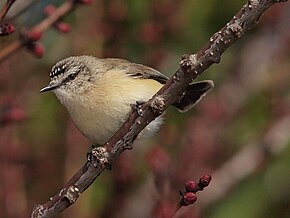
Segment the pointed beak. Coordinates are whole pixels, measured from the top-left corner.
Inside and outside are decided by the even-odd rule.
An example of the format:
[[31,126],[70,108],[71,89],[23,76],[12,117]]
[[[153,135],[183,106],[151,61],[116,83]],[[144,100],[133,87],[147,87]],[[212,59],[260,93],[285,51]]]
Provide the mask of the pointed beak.
[[40,92],[45,92],[53,90],[59,87],[60,86],[56,84],[52,85],[54,84],[49,84],[49,85],[41,89]]

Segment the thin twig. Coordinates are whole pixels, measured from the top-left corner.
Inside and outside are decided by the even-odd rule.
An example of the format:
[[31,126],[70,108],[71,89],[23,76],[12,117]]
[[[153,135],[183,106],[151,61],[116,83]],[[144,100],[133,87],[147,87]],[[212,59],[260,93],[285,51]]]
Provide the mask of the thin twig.
[[[28,29],[24,32],[27,34],[30,32],[40,32],[42,33],[48,30],[53,24],[72,11],[75,7],[78,2],[79,1],[66,1],[51,14],[39,23],[33,27],[29,29]],[[22,46],[26,45],[20,40],[22,39],[18,39],[10,44],[6,47],[0,51],[0,63],[2,62],[13,54],[19,51]]]
[[218,63],[223,52],[237,40],[244,35],[244,33],[254,26],[265,11],[274,4],[278,2],[284,2],[288,0],[251,0],[236,14],[230,22],[219,31],[212,36],[207,45],[194,55],[184,55],[180,63],[180,67],[176,72],[160,90],[154,95],[152,99],[145,103],[142,107],[141,114],[134,111],[120,129],[104,146],[93,149],[91,159],[85,163],[83,167],[77,172],[51,200],[41,205],[36,206],[32,213],[32,217],[50,217],[55,216],[75,202],[81,193],[85,191],[102,172],[104,170],[110,167],[114,159],[120,155],[125,149],[132,149],[133,142],[145,126],[166,110],[170,105],[178,100],[189,83],[214,63]]
[[8,12],[10,8],[14,3],[16,0],[7,0],[5,4],[1,10],[0,13],[0,23],[2,22]]

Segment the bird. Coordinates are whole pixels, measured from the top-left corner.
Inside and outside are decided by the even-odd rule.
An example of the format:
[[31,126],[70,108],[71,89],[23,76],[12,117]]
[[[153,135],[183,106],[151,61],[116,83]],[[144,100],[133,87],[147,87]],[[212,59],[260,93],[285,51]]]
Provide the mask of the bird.
[[[76,127],[89,139],[94,143],[101,145],[107,142],[128,118],[132,110],[132,106],[139,102],[146,102],[165,84],[168,78],[158,71],[150,67],[141,64],[133,63],[127,60],[115,58],[97,58],[93,56],[85,55],[79,56],[71,56],[57,62],[52,68],[50,75],[50,81],[48,85],[40,90],[40,92],[52,91],[60,102],[67,110]],[[214,86],[213,80],[205,80],[193,83],[187,87],[181,100],[173,105],[181,112],[186,112],[198,103]],[[164,118],[159,116],[145,127],[140,134],[140,138],[151,136],[159,129],[163,122]]]

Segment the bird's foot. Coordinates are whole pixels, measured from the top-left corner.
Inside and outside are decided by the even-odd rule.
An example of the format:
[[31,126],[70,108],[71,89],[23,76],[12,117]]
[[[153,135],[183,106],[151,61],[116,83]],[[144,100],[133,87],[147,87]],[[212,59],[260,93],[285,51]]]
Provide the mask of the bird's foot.
[[[92,162],[93,158],[92,150],[91,152],[87,152],[86,157],[87,157],[87,161],[90,162]],[[93,144],[92,143],[91,148],[94,149],[100,146],[99,144]]]
[[131,104],[132,109],[135,110],[136,110],[136,111],[140,117],[141,116],[143,115],[142,105],[146,102],[142,101],[136,101],[136,104]]

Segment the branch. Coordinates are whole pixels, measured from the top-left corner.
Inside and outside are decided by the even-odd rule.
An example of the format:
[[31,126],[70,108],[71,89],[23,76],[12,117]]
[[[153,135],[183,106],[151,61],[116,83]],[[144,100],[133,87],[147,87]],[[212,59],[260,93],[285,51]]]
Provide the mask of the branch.
[[30,35],[36,32],[41,34],[48,30],[48,29],[56,23],[62,18],[69,13],[74,10],[77,4],[87,4],[91,3],[91,0],[68,0],[59,7],[55,9],[52,13],[39,23],[30,29],[25,30],[25,33],[22,34],[19,39],[13,42],[6,47],[0,51],[0,63],[9,57],[13,54],[19,51],[23,46],[27,46],[27,40],[23,40],[23,36]]
[[7,0],[5,4],[1,10],[0,13],[0,22],[2,22],[9,10],[12,5],[14,4],[15,0]]
[[133,111],[127,120],[120,129],[103,147],[93,148],[90,160],[85,163],[83,167],[79,170],[49,202],[35,207],[32,213],[32,217],[48,217],[55,216],[66,208],[75,203],[81,193],[85,191],[102,172],[104,170],[110,168],[113,162],[124,150],[133,148],[132,143],[145,126],[161,114],[172,104],[179,100],[187,86],[199,75],[214,63],[220,62],[221,55],[224,51],[256,24],[260,17],[269,7],[278,2],[284,2],[288,0],[250,0],[233,18],[229,23],[211,37],[207,45],[195,54],[187,55],[183,55],[180,63],[180,67],[176,72],[158,92],[154,95],[152,99],[141,106],[138,111]]
[[1,24],[6,15],[13,4],[14,4],[15,0],[7,0],[3,7],[0,11],[0,36],[7,36],[13,33],[15,30],[14,26],[10,23],[7,23]]

